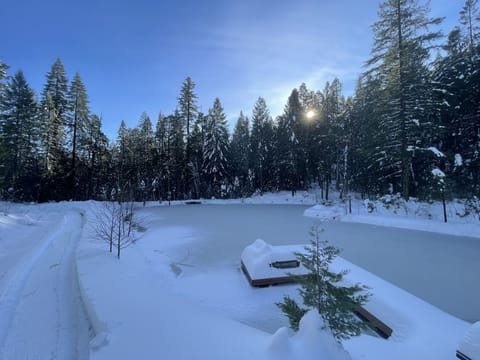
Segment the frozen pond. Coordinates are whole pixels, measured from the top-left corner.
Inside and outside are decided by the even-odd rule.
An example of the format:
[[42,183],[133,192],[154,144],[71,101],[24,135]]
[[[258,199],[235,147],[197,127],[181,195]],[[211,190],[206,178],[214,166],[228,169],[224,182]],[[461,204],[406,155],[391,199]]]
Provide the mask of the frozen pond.
[[[462,237],[352,223],[330,222],[323,225],[325,230],[322,236],[343,249],[341,256],[355,264],[400,287],[453,315],[471,322],[480,320],[480,287],[479,283],[480,265],[480,241],[474,238]],[[315,220],[303,216],[305,206],[261,205],[194,205],[151,208],[142,209],[142,213],[147,214],[152,219],[151,226],[179,226],[192,228],[196,238],[201,239],[188,249],[188,262],[199,268],[207,269],[227,265],[237,264],[242,250],[256,239],[261,238],[274,245],[289,244],[303,244],[309,242],[309,231]]]

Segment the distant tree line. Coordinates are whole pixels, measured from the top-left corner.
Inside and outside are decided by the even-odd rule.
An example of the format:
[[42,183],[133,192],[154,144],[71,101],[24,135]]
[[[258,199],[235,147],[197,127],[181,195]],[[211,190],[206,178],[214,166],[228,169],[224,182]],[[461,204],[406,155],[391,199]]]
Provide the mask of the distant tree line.
[[[48,73],[42,93],[37,97],[20,70],[12,76],[7,75],[8,66],[0,61],[0,198],[24,201],[111,199],[143,201],[208,197],[239,197],[267,191],[288,190],[294,193],[316,184],[321,190],[322,197],[327,199],[333,186],[344,196],[353,191],[370,196],[399,192],[406,200],[411,196],[429,199],[447,195],[467,197],[480,196],[480,21],[477,0],[466,0],[459,16],[459,23],[445,39],[435,28],[443,19],[429,17],[429,8],[413,0],[385,0],[379,7],[379,20],[373,25],[374,41],[371,58],[366,63],[366,70],[359,78],[354,96],[344,97],[339,78],[327,83],[321,91],[310,90],[304,83],[291,92],[282,114],[273,120],[264,98],[257,99],[250,118],[241,113],[230,135],[222,102],[217,98],[207,113],[200,112],[194,82],[186,77],[179,94],[177,108],[173,114],[160,114],[154,124],[148,114],[142,113],[138,126],[129,129],[122,120],[116,141],[111,142],[101,130],[101,117],[90,112],[87,91],[78,72],[69,82],[61,60],[57,59]],[[438,174],[444,174],[442,185],[438,185]]]

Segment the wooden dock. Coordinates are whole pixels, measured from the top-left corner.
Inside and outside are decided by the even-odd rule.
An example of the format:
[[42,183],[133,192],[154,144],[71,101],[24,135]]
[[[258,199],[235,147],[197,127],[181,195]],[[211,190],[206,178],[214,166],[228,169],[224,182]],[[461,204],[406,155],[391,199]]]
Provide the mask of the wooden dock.
[[[367,323],[369,327],[382,337],[388,339],[392,335],[393,331],[391,328],[363,307],[360,307],[353,311],[360,319]],[[252,286],[257,287],[265,287],[273,285],[283,284],[290,283],[295,283],[298,276],[287,276],[258,279],[252,279],[243,261],[241,261],[241,268],[247,279]],[[470,360],[468,357],[466,358],[460,358],[466,360]]]
[[369,327],[375,331],[378,334],[384,338],[387,339],[392,335],[393,331],[391,328],[363,307],[358,307],[354,312],[360,319],[367,323]]
[[246,267],[242,260],[241,265],[242,270],[250,284],[255,287],[265,287],[273,285],[283,284],[290,283],[294,283],[296,282],[295,278],[297,277],[295,276],[288,276],[276,277],[260,279],[252,279]]

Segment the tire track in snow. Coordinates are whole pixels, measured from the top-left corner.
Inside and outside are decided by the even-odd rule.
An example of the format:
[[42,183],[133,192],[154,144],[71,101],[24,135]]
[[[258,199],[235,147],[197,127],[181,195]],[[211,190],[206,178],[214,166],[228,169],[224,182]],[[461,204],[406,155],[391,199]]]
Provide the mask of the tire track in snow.
[[6,336],[22,294],[22,292],[32,270],[39,259],[47,250],[51,245],[54,240],[58,236],[65,226],[66,219],[63,217],[61,225],[53,233],[49,235],[30,257],[26,258],[15,270],[12,276],[7,283],[2,294],[0,294],[0,350],[2,349]]
[[88,359],[88,325],[79,295],[78,282],[73,260],[75,247],[80,235],[82,223],[79,214],[69,213],[63,217],[61,224],[46,238],[38,249],[17,268],[0,298],[0,358],[43,359]]

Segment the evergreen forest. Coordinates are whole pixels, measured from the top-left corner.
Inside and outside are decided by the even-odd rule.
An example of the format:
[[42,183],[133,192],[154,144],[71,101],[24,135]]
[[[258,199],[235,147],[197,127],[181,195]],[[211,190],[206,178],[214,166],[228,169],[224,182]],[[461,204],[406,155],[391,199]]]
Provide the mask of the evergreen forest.
[[38,202],[68,200],[132,200],[139,201],[242,197],[269,191],[289,190],[293,193],[315,186],[321,189],[322,197],[328,201],[331,189],[336,189],[345,198],[352,192],[371,197],[397,192],[407,200],[411,197],[427,199],[480,196],[480,13],[477,0],[466,0],[458,18],[458,25],[447,34],[440,33],[441,18],[431,18],[429,8],[415,0],[384,0],[378,11],[378,20],[373,25],[373,46],[351,97],[343,94],[341,79],[332,79],[321,89],[309,89],[304,83],[292,90],[282,114],[273,119],[264,98],[259,97],[248,117],[241,111],[231,131],[221,101],[218,97],[206,113],[200,112],[194,81],[188,76],[179,87],[176,110],[170,114],[161,114],[152,119],[149,114],[142,113],[136,127],[128,128],[124,122],[119,123],[117,139],[109,139],[102,131],[102,117],[90,111],[88,94],[79,72],[69,79],[61,60],[57,59],[47,73],[43,90],[37,95],[21,71],[11,74],[10,65],[0,61],[0,199]]

